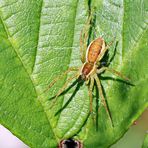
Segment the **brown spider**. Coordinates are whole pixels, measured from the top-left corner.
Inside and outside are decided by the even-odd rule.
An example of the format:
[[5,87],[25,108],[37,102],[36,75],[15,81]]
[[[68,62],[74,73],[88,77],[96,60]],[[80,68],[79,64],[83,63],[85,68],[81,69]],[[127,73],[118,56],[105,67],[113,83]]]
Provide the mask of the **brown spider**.
[[[88,47],[87,47],[86,43],[88,38],[88,31],[83,34],[84,39],[83,42],[81,37],[80,40],[80,44],[81,60],[83,64],[81,67],[71,67],[66,71],[58,77],[51,82],[48,88],[50,88],[60,79],[65,75],[72,71],[77,71],[77,73],[72,76],[73,77],[68,78],[66,82],[63,86],[58,92],[55,96],[55,98],[56,98],[63,93],[66,87],[68,86],[69,82],[76,78],[78,79],[78,78],[84,81],[85,81],[88,86],[90,101],[90,112],[92,112],[92,93],[95,80],[99,91],[99,95],[104,106],[110,118],[111,122],[112,122],[110,114],[104,97],[100,80],[98,76],[98,75],[107,70],[108,71],[122,78],[127,81],[130,80],[124,76],[120,73],[113,69],[106,67],[102,66],[100,62],[106,52],[113,42],[113,41],[111,42],[107,45],[105,45],[105,42],[103,38],[101,37],[99,37],[94,40],[90,43]],[[89,23],[87,23],[86,27],[87,26],[89,29]],[[87,21],[90,22],[90,18]],[[81,32],[81,36],[82,38],[82,34]],[[86,47],[83,47],[84,46]]]

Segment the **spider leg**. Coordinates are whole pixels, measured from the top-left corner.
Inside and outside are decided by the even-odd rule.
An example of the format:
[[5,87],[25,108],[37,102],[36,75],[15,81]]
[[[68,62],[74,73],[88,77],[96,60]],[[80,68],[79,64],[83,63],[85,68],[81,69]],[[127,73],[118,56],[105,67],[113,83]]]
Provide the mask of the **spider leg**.
[[54,106],[55,103],[59,95],[60,96],[62,94],[68,85],[69,83],[70,82],[75,78],[79,76],[79,73],[76,73],[76,74],[69,78],[68,78],[66,82],[63,86],[58,92],[55,96],[54,99],[53,103],[52,103],[51,107]]
[[97,69],[97,74],[99,74],[105,71],[106,69],[103,67],[99,69]]
[[69,69],[60,75],[55,78],[49,85],[47,89],[43,91],[43,93],[47,91],[60,79],[65,75],[72,71],[76,71],[80,69],[77,67],[70,67]]
[[112,41],[109,42],[105,48],[107,51],[108,47],[109,49],[110,47],[114,42],[116,37],[115,36],[112,40]]
[[111,115],[109,109],[107,105],[107,103],[104,97],[102,89],[101,83],[96,73],[94,76],[99,92],[99,95],[103,104],[103,106],[104,106],[107,113],[112,124],[113,127],[113,123]]
[[130,79],[124,76],[124,75],[117,71],[113,69],[107,67],[103,67],[98,70],[97,71],[98,75],[99,74],[105,70],[106,70],[114,74],[115,75],[120,77],[126,81],[130,81]]
[[83,64],[85,61],[86,54],[87,44],[88,39],[89,35],[89,28],[90,30],[92,16],[90,15],[87,20],[85,25],[80,34],[80,48],[81,60]]
[[90,81],[89,91],[90,105],[90,113],[92,113],[92,107],[93,97],[92,93],[94,84],[94,78],[92,77],[91,76]]

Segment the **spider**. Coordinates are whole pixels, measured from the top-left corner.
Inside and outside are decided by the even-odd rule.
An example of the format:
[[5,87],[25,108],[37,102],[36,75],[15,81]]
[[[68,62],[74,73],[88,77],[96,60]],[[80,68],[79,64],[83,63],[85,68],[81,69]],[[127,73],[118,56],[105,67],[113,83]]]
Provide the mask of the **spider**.
[[66,82],[63,86],[57,93],[55,96],[55,98],[56,98],[62,94],[67,87],[70,81],[77,78],[78,79],[85,82],[88,86],[89,95],[90,101],[90,112],[92,112],[92,103],[93,97],[92,93],[95,81],[99,91],[99,95],[102,103],[107,113],[110,118],[111,122],[112,122],[111,118],[105,98],[103,94],[101,83],[100,78],[99,80],[99,75],[105,71],[108,71],[118,76],[127,81],[129,81],[129,79],[127,78],[119,72],[115,70],[108,67],[103,66],[100,61],[101,61],[107,51],[112,44],[114,42],[112,41],[107,45],[106,45],[104,40],[103,37],[99,37],[94,40],[90,43],[88,47],[87,46],[88,36],[89,30],[88,28],[91,26],[89,25],[91,20],[89,16],[87,23],[86,24],[85,30],[87,27],[87,32],[86,30],[84,33],[82,29],[80,40],[80,46],[81,60],[83,64],[81,67],[70,67],[69,69],[59,76],[52,81],[49,86],[48,89],[52,87],[55,83],[65,75],[72,71],[78,71],[72,77],[68,78]]

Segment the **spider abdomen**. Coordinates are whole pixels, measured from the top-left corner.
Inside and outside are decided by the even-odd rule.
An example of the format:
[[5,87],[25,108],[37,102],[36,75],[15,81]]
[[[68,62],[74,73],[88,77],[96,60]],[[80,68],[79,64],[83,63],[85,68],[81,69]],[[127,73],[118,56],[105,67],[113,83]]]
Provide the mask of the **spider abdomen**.
[[98,38],[91,42],[92,43],[88,46],[87,50],[86,59],[87,62],[92,63],[94,64],[97,60],[99,55],[101,52],[105,47],[105,43],[103,39],[103,38],[100,37]]

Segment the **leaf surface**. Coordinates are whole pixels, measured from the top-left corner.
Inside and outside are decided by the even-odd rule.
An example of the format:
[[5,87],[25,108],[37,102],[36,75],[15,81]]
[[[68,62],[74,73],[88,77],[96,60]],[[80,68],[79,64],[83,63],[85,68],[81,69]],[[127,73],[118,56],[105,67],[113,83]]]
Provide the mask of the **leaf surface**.
[[[148,105],[147,91],[148,69],[148,64],[146,61],[148,57],[148,52],[147,48],[148,42],[147,38],[148,32],[146,18],[147,18],[148,2],[145,0],[140,2],[137,0],[131,2],[127,0],[121,1],[98,0],[94,1],[81,1],[75,0],[71,1],[65,0],[47,1],[35,0],[31,1],[27,0],[23,1],[1,0],[0,3],[0,95],[0,123],[6,127],[31,147],[56,147],[57,143],[62,139],[66,139],[72,137],[84,142],[85,147],[107,147],[112,144],[122,136],[130,126],[139,116]],[[48,87],[51,81],[68,69],[68,67],[75,66],[81,66],[79,46],[80,33],[87,19],[88,11],[88,7],[95,8],[96,21],[95,24],[97,36],[103,35],[104,39],[108,43],[116,36],[115,41],[109,51],[109,58],[113,55],[116,42],[118,42],[116,54],[110,66],[130,78],[134,86],[110,78],[117,78],[107,72],[102,75],[101,80],[110,111],[113,119],[114,127],[113,129],[103,106],[100,106],[99,114],[96,111],[94,116],[89,114],[90,104],[88,94],[88,89],[86,85],[79,86],[77,84],[64,94],[57,98],[56,103],[52,104],[53,100],[51,99],[65,83],[67,79],[76,72],[63,76],[49,91],[45,91]],[[98,98],[94,90],[94,109]],[[69,99],[71,99],[63,110],[59,111]],[[96,121],[92,120],[92,117],[96,117]]]

